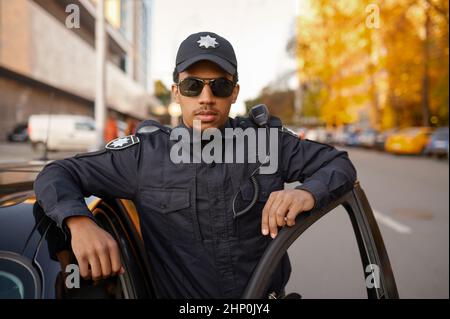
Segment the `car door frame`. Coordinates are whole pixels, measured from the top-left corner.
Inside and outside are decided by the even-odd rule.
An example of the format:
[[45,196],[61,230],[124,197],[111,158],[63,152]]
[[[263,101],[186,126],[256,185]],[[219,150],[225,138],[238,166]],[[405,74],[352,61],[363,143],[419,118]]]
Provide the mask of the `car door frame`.
[[244,299],[250,299],[265,298],[264,294],[267,290],[271,277],[276,267],[288,249],[308,228],[337,207],[341,205],[345,208],[350,218],[351,222],[356,238],[363,268],[362,274],[365,278],[367,269],[372,269],[372,265],[377,265],[379,272],[379,286],[376,285],[371,288],[366,285],[368,299],[398,299],[399,297],[395,280],[389,259],[382,236],[367,198],[358,181],[356,182],[352,191],[349,192],[336,201],[321,209],[303,213],[298,215],[294,226],[290,227],[285,227],[281,229],[276,239],[271,242],[267,248],[255,269],[242,297]]

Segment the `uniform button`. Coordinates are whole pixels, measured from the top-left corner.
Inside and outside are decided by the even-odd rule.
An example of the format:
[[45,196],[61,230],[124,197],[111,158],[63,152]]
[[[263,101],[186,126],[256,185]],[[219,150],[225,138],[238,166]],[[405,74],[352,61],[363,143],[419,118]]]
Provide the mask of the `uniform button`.
[[165,204],[160,204],[160,208],[164,208],[163,209],[167,208],[167,205]]

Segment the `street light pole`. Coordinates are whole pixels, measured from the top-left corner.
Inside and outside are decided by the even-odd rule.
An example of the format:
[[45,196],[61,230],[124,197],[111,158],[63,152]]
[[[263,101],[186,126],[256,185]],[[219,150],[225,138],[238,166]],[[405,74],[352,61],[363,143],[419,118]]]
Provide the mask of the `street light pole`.
[[95,31],[96,40],[95,44],[96,50],[96,82],[95,105],[95,117],[97,138],[96,143],[97,150],[98,149],[102,148],[104,144],[104,130],[106,118],[105,93],[106,65],[106,38],[105,29],[104,6],[104,0],[98,0],[97,3],[96,33]]

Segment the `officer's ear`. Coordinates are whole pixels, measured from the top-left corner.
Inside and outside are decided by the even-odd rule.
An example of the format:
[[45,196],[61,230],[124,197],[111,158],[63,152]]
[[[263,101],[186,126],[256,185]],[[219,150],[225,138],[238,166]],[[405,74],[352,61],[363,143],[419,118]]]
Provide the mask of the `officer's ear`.
[[179,87],[175,84],[172,84],[171,90],[172,92],[172,98],[176,103],[180,104],[180,94],[178,88]]
[[232,102],[230,103],[234,104],[236,102],[239,92],[240,88],[239,84],[236,84],[233,90],[232,97]]

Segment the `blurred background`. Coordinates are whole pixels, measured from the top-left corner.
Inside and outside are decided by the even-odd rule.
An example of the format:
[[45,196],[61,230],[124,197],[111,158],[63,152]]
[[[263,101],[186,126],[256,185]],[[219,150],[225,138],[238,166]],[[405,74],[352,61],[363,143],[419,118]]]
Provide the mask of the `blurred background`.
[[[178,125],[181,111],[171,99],[172,72],[179,43],[192,33],[202,31],[216,32],[229,40],[236,50],[241,91],[239,98],[232,108],[231,116],[245,115],[252,106],[262,102],[301,138],[331,144],[348,152],[358,171],[358,177],[375,211],[396,276],[401,298],[448,298],[448,247],[449,59],[449,5],[447,0],[348,0],[344,1],[306,0],[233,0],[212,2],[201,0],[0,0],[0,164],[48,158],[55,159],[98,148],[110,139],[134,133],[137,123],[145,119],[155,119],[166,125]],[[289,288],[299,292],[306,298],[364,298],[364,289],[356,245],[349,221],[342,210],[325,218],[291,249],[294,270]]]

